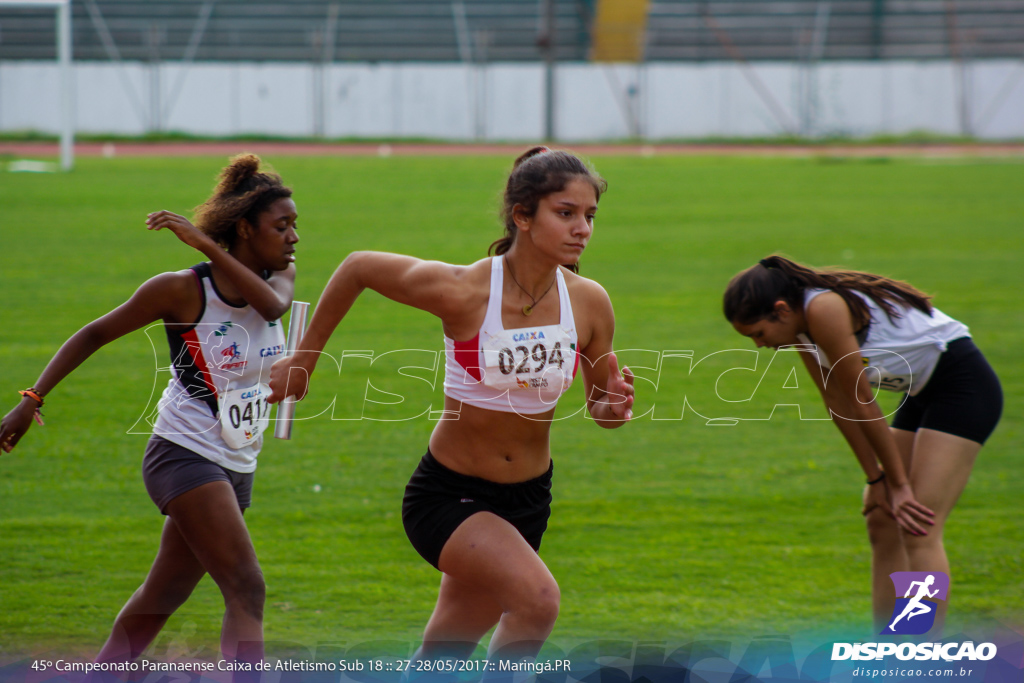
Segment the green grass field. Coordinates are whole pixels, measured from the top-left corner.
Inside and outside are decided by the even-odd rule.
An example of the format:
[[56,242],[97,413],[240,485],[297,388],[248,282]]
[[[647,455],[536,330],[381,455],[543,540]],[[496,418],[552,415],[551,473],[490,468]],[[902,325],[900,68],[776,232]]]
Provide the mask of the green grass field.
[[[863,476],[836,429],[826,422],[809,378],[798,368],[799,389],[782,389],[794,360],[762,350],[755,373],[723,371],[751,363],[750,342],[736,335],[720,314],[721,292],[732,274],[775,250],[815,265],[840,264],[909,280],[969,327],[1004,382],[1006,405],[1002,423],[981,455],[945,538],[954,572],[950,624],[1024,623],[1024,166],[1019,161],[854,159],[601,158],[592,159],[609,184],[581,273],[599,280],[611,295],[617,318],[616,346],[639,377],[635,423],[616,431],[603,431],[574,413],[582,405],[581,381],[559,409],[567,419],[553,428],[556,475],[553,517],[541,553],[563,588],[554,644],[598,638],[678,640],[847,630],[869,634],[869,550],[858,509]],[[290,443],[270,439],[260,459],[253,507],[246,516],[268,582],[267,639],[311,647],[318,643],[415,642],[433,607],[439,575],[413,552],[400,523],[401,495],[434,423],[424,414],[441,403],[441,386],[397,374],[402,365],[431,365],[430,353],[394,353],[371,366],[348,361],[340,373],[324,365],[300,416],[322,412],[336,394],[335,419],[329,413],[299,425]],[[91,655],[105,640],[114,615],[143,579],[155,552],[162,518],[145,494],[139,469],[146,436],[133,427],[168,377],[155,368],[168,365],[162,331],[137,332],[105,348],[50,394],[45,427],[34,427],[14,453],[0,457],[0,655],[46,651]],[[146,232],[145,213],[164,208],[186,213],[209,193],[223,159],[79,159],[75,173],[0,175],[4,246],[0,252],[0,413],[74,330],[125,300],[146,277],[200,260],[170,234]],[[482,257],[499,232],[496,212],[510,158],[296,158],[269,159],[293,187],[300,214],[298,299],[315,302],[334,267],[352,249],[384,249],[465,264]],[[443,349],[439,323],[369,292],[355,307],[326,350]],[[157,653],[175,638],[216,648],[222,607],[219,592],[207,578],[157,643]],[[407,397],[397,406],[363,402],[366,383]],[[738,426],[707,426],[704,418],[743,417]],[[719,351],[690,371],[688,360],[664,352],[693,351],[695,361]]]

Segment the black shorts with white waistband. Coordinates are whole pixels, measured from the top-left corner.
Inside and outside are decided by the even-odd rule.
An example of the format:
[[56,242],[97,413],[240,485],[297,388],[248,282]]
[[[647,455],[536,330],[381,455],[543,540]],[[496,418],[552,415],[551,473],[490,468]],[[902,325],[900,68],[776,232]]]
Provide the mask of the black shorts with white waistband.
[[914,396],[907,395],[896,412],[891,426],[896,429],[915,432],[922,427],[951,434],[983,444],[996,427],[1002,413],[1003,397],[1001,386],[997,376],[981,352],[968,336],[949,342],[926,385]]
[[531,480],[509,484],[503,484],[458,473],[439,463],[428,449],[407,485],[403,502],[402,518],[406,532],[416,551],[433,566],[437,568],[442,549],[459,525],[477,512],[490,512],[511,523],[534,550],[538,552],[550,515],[553,464],[545,474]]

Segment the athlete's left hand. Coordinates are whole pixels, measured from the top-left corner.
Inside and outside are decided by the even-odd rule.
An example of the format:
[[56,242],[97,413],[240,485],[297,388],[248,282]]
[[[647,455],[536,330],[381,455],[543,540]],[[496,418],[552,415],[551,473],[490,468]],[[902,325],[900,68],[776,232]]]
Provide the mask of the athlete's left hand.
[[196,249],[205,254],[207,250],[213,247],[219,248],[211,238],[197,228],[183,216],[165,210],[150,213],[147,217],[146,223],[148,230],[160,230],[165,228],[171,231],[185,244]]
[[934,512],[916,500],[912,489],[909,483],[898,487],[890,486],[889,491],[893,513],[898,524],[906,531],[913,535],[924,536],[928,534],[922,524],[934,525]]
[[606,395],[604,399],[610,414],[609,420],[628,421],[632,419],[632,408],[635,393],[634,384],[634,376],[628,367],[623,367],[620,373],[616,355],[612,352],[608,357],[608,369],[609,373],[605,391]]

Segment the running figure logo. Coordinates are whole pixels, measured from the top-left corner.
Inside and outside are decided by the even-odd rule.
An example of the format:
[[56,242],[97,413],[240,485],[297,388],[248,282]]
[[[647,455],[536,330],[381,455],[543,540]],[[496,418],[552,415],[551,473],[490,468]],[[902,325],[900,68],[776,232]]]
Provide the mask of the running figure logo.
[[237,342],[233,342],[230,346],[223,349],[221,353],[226,359],[233,361],[241,356]]
[[949,585],[949,576],[942,572],[895,572],[890,575],[896,592],[896,604],[890,622],[882,634],[920,635],[929,631],[933,626],[936,614],[937,603],[935,599],[946,601]]

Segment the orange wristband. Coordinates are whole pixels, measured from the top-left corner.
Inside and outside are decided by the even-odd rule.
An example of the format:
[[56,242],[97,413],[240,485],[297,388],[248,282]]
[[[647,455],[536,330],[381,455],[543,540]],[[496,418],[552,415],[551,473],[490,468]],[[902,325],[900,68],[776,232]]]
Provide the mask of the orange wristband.
[[34,387],[29,388],[24,390],[19,391],[18,393],[23,396],[27,396],[38,402],[40,408],[44,405],[44,401],[42,397],[36,391]]

